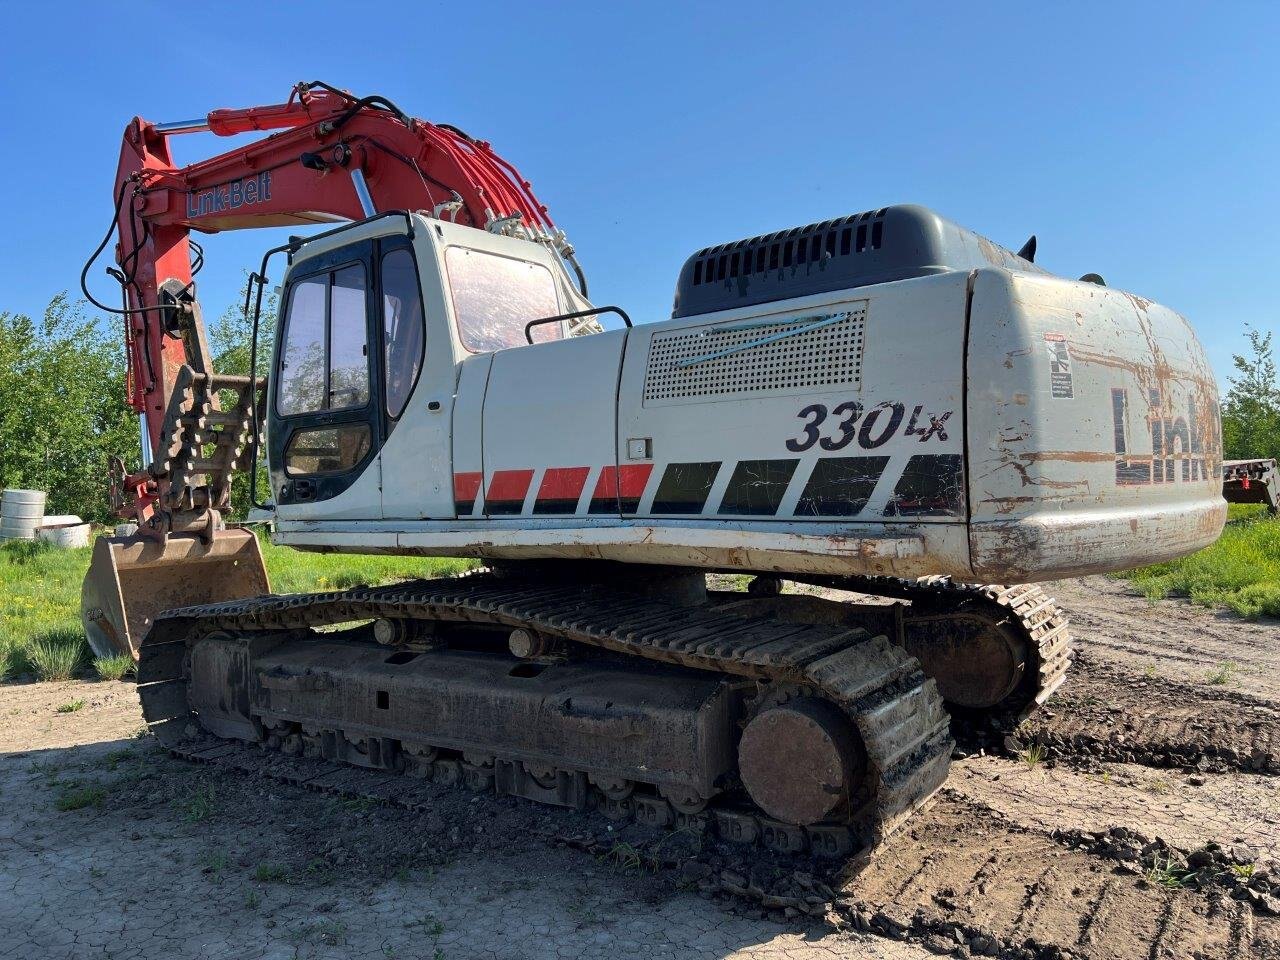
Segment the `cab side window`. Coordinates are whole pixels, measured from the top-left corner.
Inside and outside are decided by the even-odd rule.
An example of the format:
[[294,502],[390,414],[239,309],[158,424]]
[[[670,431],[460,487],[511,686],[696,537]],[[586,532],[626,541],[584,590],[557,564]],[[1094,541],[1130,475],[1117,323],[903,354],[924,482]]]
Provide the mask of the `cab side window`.
[[369,401],[365,267],[361,264],[353,264],[296,281],[291,288],[282,342],[277,407],[281,416],[364,407]]
[[425,325],[421,291],[412,253],[408,249],[397,248],[382,256],[381,267],[384,340],[385,403],[388,416],[395,420],[402,414],[418,378],[424,358]]

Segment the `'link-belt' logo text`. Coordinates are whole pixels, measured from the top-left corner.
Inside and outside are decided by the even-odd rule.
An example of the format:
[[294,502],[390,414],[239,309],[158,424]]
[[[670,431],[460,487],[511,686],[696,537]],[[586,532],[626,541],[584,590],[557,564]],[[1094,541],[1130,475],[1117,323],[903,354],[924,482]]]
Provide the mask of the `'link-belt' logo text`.
[[1148,395],[1150,413],[1147,418],[1152,452],[1148,455],[1135,453],[1127,435],[1127,420],[1128,390],[1115,387],[1112,392],[1116,484],[1121,485],[1141,485],[1208,480],[1217,468],[1216,455],[1218,446],[1216,417],[1203,422],[1193,393],[1189,398],[1187,416],[1160,414],[1163,408],[1161,391],[1149,388]]
[[264,171],[256,176],[241,178],[209,189],[187,192],[187,218],[193,218],[218,213],[271,200],[271,171]]

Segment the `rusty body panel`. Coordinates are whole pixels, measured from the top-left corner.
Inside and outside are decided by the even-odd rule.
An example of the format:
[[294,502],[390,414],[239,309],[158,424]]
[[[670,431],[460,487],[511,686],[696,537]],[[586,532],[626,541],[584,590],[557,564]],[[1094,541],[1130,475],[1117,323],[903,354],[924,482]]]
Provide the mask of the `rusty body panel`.
[[976,579],[1044,579],[1100,572],[1171,559],[1212,543],[1220,533],[1227,513],[1220,491],[1221,437],[1216,382],[1190,325],[1173,311],[1136,296],[1087,283],[1000,271],[979,271],[974,275],[969,342],[969,479],[971,568]]
[[[458,346],[447,254],[472,249],[536,264],[541,254],[520,242],[450,225],[433,225],[414,234],[429,341],[450,361],[410,398],[400,424],[332,496],[284,497],[275,509],[276,541],[303,549],[519,559],[580,559],[796,574],[946,576],[969,582],[1031,582],[1140,565],[1197,550],[1217,537],[1225,516],[1217,472],[1222,458],[1216,384],[1193,330],[1177,313],[1136,295],[1051,275],[951,224],[942,230],[960,246],[908,276],[839,288],[835,280],[870,251],[836,245],[829,258],[741,283],[695,283],[672,318],[627,329],[472,354]],[[317,244],[313,255],[329,257],[403,225],[389,221]],[[309,246],[295,260],[291,277],[307,277]],[[293,481],[273,462],[275,485],[292,492]],[[898,235],[885,214],[884,252]]]

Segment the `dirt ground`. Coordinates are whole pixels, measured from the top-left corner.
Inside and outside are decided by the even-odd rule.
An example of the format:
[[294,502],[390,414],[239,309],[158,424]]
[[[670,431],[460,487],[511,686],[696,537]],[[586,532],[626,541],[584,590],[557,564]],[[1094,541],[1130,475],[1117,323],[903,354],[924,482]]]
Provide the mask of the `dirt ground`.
[[[1280,957],[1280,721],[1280,624],[1250,624],[1170,600],[1150,605],[1115,581],[1091,578],[1052,586],[1073,617],[1080,662],[1058,697],[1010,743],[966,735],[946,788],[869,862],[780,861],[709,843],[618,833],[605,820],[442,787],[425,812],[321,794],[228,769],[170,759],[145,735],[130,683],[80,683],[0,685],[0,959],[33,957],[298,958],[314,957],[509,958],[623,957],[920,958],[932,956],[1085,957]],[[831,894],[825,918],[779,907],[800,889]],[[1204,865],[1190,880],[1180,867]]]

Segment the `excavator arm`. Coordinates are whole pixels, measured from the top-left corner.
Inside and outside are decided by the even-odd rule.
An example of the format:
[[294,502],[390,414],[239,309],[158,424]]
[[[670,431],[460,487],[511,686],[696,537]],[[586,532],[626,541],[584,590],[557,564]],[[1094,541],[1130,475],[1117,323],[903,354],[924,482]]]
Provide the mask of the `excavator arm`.
[[[298,84],[284,103],[240,109],[216,109],[200,119],[156,124],[136,116],[125,129],[115,183],[113,226],[82,272],[82,286],[94,305],[123,317],[128,371],[128,401],[140,422],[141,469],[129,472],[121,459],[111,465],[111,500],[115,513],[138,524],[137,536],[102,542],[86,580],[81,613],[97,652],[131,650],[152,613],[175,606],[265,592],[267,579],[253,536],[223,529],[222,516],[229,503],[232,473],[245,468],[244,451],[259,428],[251,414],[260,383],[214,371],[193,279],[204,255],[190,233],[361,220],[387,210],[413,210],[466,225],[545,243],[572,269],[585,296],[585,283],[573,250],[519,172],[484,143],[453,127],[412,118],[382,96],[357,97],[322,82]],[[174,164],[170,141],[176,136],[202,131],[229,138],[259,130],[271,135],[185,167]],[[107,270],[122,286],[122,306],[116,309],[93,298],[85,282],[90,268],[115,232],[115,268]],[[192,563],[220,564],[193,576]],[[193,580],[215,589],[195,596]]]

